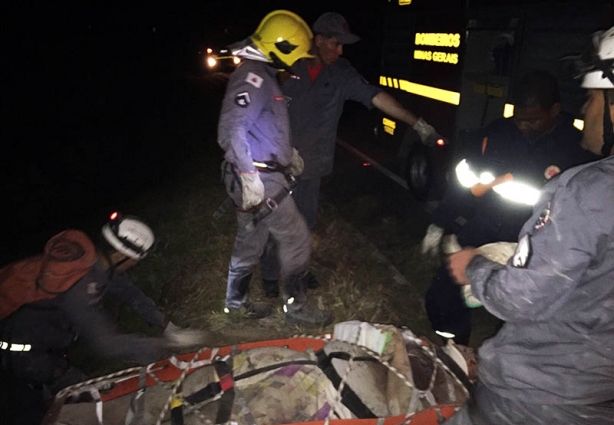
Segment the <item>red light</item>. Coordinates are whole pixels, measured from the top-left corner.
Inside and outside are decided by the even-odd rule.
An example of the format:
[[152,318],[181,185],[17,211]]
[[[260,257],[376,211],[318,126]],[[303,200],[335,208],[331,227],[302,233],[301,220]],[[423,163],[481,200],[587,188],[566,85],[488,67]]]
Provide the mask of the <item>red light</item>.
[[116,220],[119,214],[117,213],[119,212],[113,212],[112,214],[111,212],[110,219],[111,221]]
[[444,146],[445,144],[445,143],[444,139],[440,138],[436,140],[438,141],[436,142],[438,146]]
[[367,162],[365,162],[361,165],[363,165],[363,167],[367,167],[371,166],[371,164]]

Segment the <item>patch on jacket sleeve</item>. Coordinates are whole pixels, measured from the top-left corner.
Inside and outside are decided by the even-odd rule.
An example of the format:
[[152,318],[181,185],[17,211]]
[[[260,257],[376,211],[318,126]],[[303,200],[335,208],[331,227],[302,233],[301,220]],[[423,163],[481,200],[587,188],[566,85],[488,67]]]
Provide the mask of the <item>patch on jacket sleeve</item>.
[[250,97],[248,92],[240,92],[242,93],[238,93],[235,97],[235,103],[239,106],[244,108],[248,106],[251,102]]
[[549,202],[540,215],[536,221],[534,225],[534,229],[539,230],[541,229],[549,223],[551,219],[551,203]]
[[263,82],[263,78],[254,73],[250,72],[249,72],[246,77],[245,81],[257,88],[261,87]]
[[544,177],[548,180],[557,175],[561,172],[561,169],[556,165],[550,165],[545,169],[544,173]]

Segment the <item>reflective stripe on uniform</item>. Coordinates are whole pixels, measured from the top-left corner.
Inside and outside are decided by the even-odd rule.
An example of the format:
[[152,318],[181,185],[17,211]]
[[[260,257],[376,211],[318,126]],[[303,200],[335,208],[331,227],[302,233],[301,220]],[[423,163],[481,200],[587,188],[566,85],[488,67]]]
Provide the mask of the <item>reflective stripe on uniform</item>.
[[487,171],[482,173],[478,176],[476,172],[472,170],[466,160],[465,158],[457,164],[455,170],[458,181],[462,186],[470,189],[475,196],[483,196],[488,190],[492,189],[505,200],[530,206],[534,206],[540,196],[540,190],[526,183],[513,181],[513,176],[509,174],[497,177]]
[[26,352],[31,350],[32,346],[29,344],[19,344],[4,342],[5,341],[0,341],[0,350],[4,350],[18,352]]

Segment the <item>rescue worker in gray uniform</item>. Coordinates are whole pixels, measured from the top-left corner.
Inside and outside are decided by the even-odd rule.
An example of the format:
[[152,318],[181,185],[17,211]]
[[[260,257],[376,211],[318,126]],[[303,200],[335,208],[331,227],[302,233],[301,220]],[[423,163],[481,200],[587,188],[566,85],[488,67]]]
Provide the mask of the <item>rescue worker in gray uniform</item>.
[[[360,103],[369,109],[377,108],[385,114],[409,125],[415,130],[423,143],[434,142],[438,136],[434,128],[405,108],[391,95],[379,87],[371,85],[347,60],[341,57],[344,45],[356,43],[361,38],[350,32],[349,25],[341,14],[328,12],[321,15],[313,24],[312,57],[297,61],[292,68],[293,78],[285,78],[281,88],[289,99],[289,112],[293,146],[300,152],[304,162],[304,168],[293,194],[298,209],[305,218],[310,229],[314,228],[317,217],[321,179],[332,172],[337,135],[338,124],[346,101],[352,100]],[[268,296],[275,297],[277,293],[278,266],[275,262],[276,257],[274,245],[270,244],[262,261],[263,286]],[[307,277],[309,287],[318,287],[319,283],[311,273]]]
[[[82,231],[68,230],[53,237],[46,245],[44,254],[10,264],[0,270],[0,382],[0,410],[8,412],[9,423],[21,424],[40,423],[44,412],[46,399],[64,387],[88,378],[70,363],[67,352],[77,336],[88,343],[98,356],[116,358],[147,364],[170,355],[174,348],[191,347],[204,343],[203,334],[196,330],[182,329],[166,319],[150,298],[131,282],[125,272],[149,254],[154,247],[155,237],[148,225],[133,217],[116,217],[103,227],[100,245],[96,247]],[[131,307],[150,326],[163,336],[158,338],[119,333],[110,319],[103,311],[103,297],[108,292]],[[65,270],[70,266],[70,272],[60,273],[48,264],[57,264]]]
[[[292,148],[286,98],[281,91],[277,79],[278,70],[287,68],[300,58],[310,57],[308,52],[312,35],[308,25],[297,15],[287,10],[276,10],[267,15],[251,37],[230,47],[234,54],[242,58],[243,62],[231,75],[223,101],[218,129],[218,142],[224,151],[223,175],[227,191],[237,207],[238,228],[229,268],[225,312],[241,309],[254,318],[269,316],[271,308],[268,304],[250,302],[249,287],[253,268],[258,264],[268,238],[272,237],[280,247],[278,252],[283,284],[285,319],[287,323],[308,326],[324,326],[332,322],[332,313],[308,305],[304,275],[308,268],[311,255],[311,238],[304,219],[298,211],[289,191],[288,175],[298,175],[302,170],[302,160],[297,150]],[[254,214],[266,207],[273,212],[263,217]]]
[[445,424],[589,424],[593,425],[614,424],[614,219],[614,159],[613,155],[614,85],[614,28],[595,34],[593,40],[594,51],[581,62],[584,75],[582,85],[590,93],[584,106],[585,122],[582,143],[585,148],[606,158],[567,170],[545,186],[532,216],[524,225],[520,233],[516,252],[504,267],[477,254],[474,248],[466,248],[449,257],[449,271],[460,285],[470,284],[473,293],[491,313],[505,321],[499,332],[483,344],[479,351],[478,383],[468,404]]

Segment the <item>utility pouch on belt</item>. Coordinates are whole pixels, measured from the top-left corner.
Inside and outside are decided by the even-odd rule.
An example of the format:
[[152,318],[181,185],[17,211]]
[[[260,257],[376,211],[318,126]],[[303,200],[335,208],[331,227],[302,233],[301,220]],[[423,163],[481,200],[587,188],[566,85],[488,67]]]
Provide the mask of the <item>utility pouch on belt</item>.
[[262,203],[250,210],[254,215],[253,219],[245,227],[248,231],[252,231],[258,224],[262,220],[272,213],[285,198],[292,193],[297,183],[295,177],[289,174],[285,174],[289,184],[289,187],[283,189],[273,197],[266,198]]

